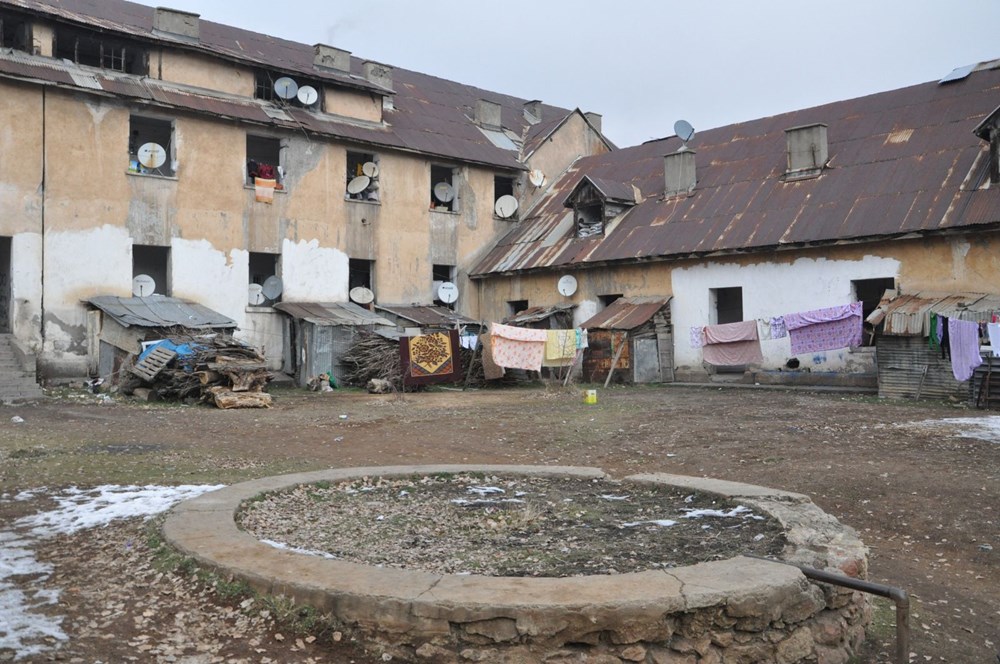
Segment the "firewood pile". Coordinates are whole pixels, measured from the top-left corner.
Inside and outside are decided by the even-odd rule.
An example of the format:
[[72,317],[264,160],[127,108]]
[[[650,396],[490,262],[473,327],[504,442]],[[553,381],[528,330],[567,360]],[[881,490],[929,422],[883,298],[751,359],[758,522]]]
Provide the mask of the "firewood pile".
[[255,349],[244,345],[231,337],[218,335],[202,337],[171,336],[167,343],[156,347],[141,361],[133,354],[121,374],[128,377],[122,383],[122,392],[150,400],[175,400],[189,403],[206,402],[221,408],[252,408],[269,407],[273,399],[264,389],[273,376],[266,368],[265,358]]

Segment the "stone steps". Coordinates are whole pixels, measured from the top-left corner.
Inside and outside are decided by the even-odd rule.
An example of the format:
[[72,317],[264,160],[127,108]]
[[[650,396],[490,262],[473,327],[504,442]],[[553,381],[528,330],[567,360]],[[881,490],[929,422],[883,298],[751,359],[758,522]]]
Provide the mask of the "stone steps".
[[13,336],[9,334],[0,334],[0,403],[7,403],[29,401],[43,398],[44,394],[37,382],[34,367],[34,357],[30,356],[23,359],[21,355],[15,350]]

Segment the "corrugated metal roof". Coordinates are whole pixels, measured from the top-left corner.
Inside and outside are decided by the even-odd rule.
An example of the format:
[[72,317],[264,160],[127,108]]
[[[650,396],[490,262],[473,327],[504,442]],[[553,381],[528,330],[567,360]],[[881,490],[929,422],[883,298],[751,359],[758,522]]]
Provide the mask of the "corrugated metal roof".
[[[1000,89],[1000,69],[985,64],[965,79],[944,85],[933,82],[700,132],[691,145],[697,152],[697,185],[691,196],[664,198],[664,156],[682,147],[679,138],[671,137],[578,160],[552,187],[524,220],[515,226],[472,270],[474,276],[657,259],[668,259],[811,244],[863,240],[967,228],[1000,223],[1000,187],[982,187],[987,177],[987,145],[972,133],[981,120],[994,110]],[[643,199],[603,236],[576,238],[571,226],[562,224],[567,212],[562,204],[584,176],[637,186]],[[820,176],[792,182],[783,178],[787,164],[785,128],[819,122],[828,124],[830,161]]]
[[127,298],[113,296],[100,296],[88,299],[87,302],[101,310],[125,327],[182,327],[194,329],[227,329],[236,327],[235,321],[217,312],[202,305],[162,295]]
[[925,292],[901,295],[887,300],[885,298],[866,320],[874,325],[883,324],[883,333],[887,335],[902,336],[926,336],[929,332],[929,320],[932,312],[946,317],[972,321],[988,322],[994,314],[1000,313],[1000,295],[963,292],[959,293]]
[[471,324],[477,324],[480,322],[462,315],[445,307],[433,306],[402,306],[390,305],[386,306],[376,305],[376,310],[386,312],[422,326],[449,326]]
[[281,302],[273,305],[275,309],[284,312],[293,318],[317,325],[326,326],[386,326],[395,327],[393,322],[352,302],[324,303],[300,302]]
[[502,323],[512,325],[521,325],[540,322],[560,313],[570,311],[577,305],[571,304],[559,304],[550,306],[541,306],[531,307],[504,319]]
[[581,328],[597,329],[632,330],[650,321],[657,312],[669,305],[671,297],[634,297],[630,298],[622,297],[580,325]]

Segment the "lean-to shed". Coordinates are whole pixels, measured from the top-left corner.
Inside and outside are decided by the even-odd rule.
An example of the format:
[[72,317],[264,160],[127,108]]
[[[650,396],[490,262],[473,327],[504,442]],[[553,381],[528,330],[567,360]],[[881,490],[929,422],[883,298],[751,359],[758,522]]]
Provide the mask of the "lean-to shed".
[[581,327],[587,329],[589,346],[584,354],[583,370],[585,382],[600,382],[606,379],[617,354],[618,358],[613,380],[620,382],[641,383],[672,382],[674,378],[673,369],[673,337],[670,316],[670,297],[622,297],[583,323]]
[[[875,327],[879,396],[893,398],[968,399],[979,378],[975,375],[971,381],[958,382],[954,377],[950,358],[939,348],[931,348],[929,343],[930,321],[931,313],[946,317],[985,323],[990,321],[993,315],[1000,313],[1000,295],[979,293],[918,292],[904,295],[889,290],[878,307],[866,320]],[[983,352],[984,360],[989,353]]]
[[284,371],[292,375],[299,386],[306,386],[310,378],[323,373],[330,373],[339,384],[346,368],[341,364],[341,358],[352,345],[360,330],[395,332],[395,323],[352,302],[323,303],[281,302],[273,306],[287,315],[284,327]]

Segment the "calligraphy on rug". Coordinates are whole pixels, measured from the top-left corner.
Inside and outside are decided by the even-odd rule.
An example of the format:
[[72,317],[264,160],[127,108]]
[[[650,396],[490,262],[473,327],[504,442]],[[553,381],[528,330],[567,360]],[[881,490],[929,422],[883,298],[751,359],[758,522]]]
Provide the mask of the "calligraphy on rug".
[[400,338],[401,369],[404,386],[457,382],[462,377],[460,356],[458,352],[459,338],[457,329],[452,331]]

